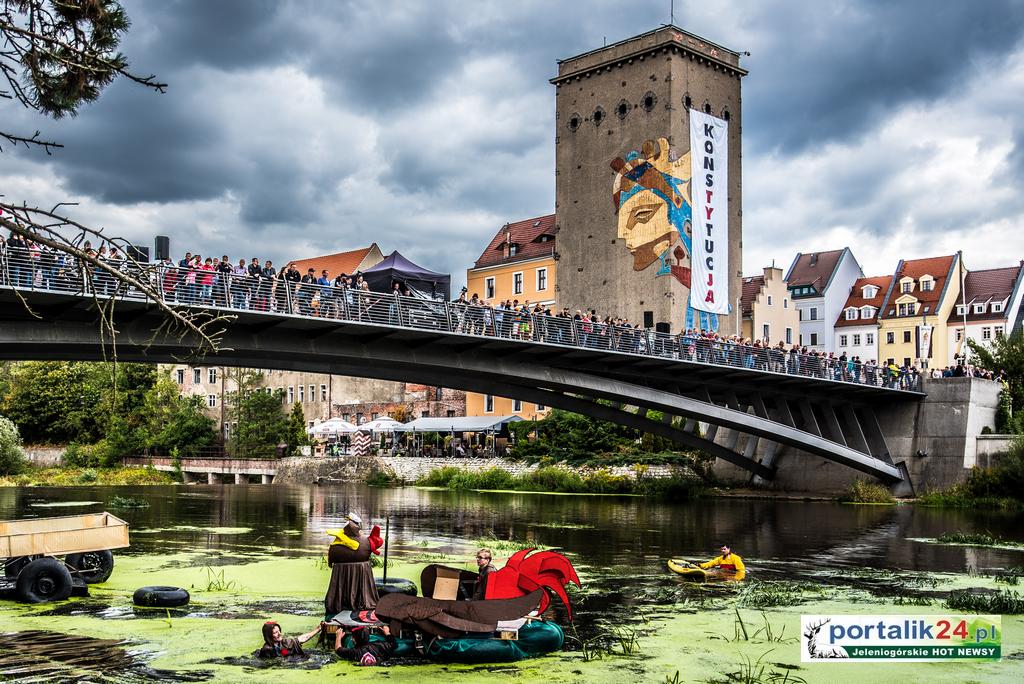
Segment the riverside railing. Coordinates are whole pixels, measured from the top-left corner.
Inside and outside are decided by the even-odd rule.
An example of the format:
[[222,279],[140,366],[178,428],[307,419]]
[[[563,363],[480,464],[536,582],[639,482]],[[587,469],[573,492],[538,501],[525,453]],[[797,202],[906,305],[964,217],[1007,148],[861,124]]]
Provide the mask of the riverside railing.
[[[668,334],[651,330],[496,308],[457,301],[447,302],[290,280],[279,276],[263,278],[115,259],[104,261],[108,266],[145,284],[167,304],[232,311],[250,311],[339,320],[542,343],[681,360],[690,362],[902,390],[916,390],[919,386],[919,374],[869,363],[855,363],[817,353],[801,354],[788,349],[762,345],[749,345],[723,337],[708,337],[701,333]],[[0,287],[139,300],[149,299],[148,295],[96,265],[82,263],[68,254],[42,251],[29,253],[8,247],[0,255]]]

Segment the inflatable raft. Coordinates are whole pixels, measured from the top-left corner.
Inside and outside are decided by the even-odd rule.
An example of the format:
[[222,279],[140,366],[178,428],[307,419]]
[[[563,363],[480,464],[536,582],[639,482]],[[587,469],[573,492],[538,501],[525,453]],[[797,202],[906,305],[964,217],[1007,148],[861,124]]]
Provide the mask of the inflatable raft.
[[707,581],[708,576],[708,572],[696,565],[684,559],[675,558],[667,560],[668,567],[671,571],[692,581],[699,582]]

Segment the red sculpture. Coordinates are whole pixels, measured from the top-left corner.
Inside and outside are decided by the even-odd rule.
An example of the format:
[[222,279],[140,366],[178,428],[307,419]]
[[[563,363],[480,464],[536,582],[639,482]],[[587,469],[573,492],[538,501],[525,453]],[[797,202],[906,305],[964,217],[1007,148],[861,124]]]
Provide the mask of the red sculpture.
[[[570,621],[572,620],[571,605],[565,589],[566,585],[571,582],[580,588],[580,581],[571,563],[565,556],[553,551],[541,551],[529,556],[535,549],[531,548],[517,552],[510,557],[504,567],[491,573],[487,577],[485,599],[508,599],[526,595],[540,588],[549,589],[557,595],[566,607]],[[538,612],[543,613],[550,605],[550,597],[545,590]]]

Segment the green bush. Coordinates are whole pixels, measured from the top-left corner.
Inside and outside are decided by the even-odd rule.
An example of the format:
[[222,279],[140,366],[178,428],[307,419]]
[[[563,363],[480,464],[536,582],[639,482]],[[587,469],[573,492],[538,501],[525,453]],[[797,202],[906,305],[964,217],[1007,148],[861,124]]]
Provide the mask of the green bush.
[[100,465],[92,445],[85,445],[72,443],[67,446],[63,455],[62,463],[65,467],[80,468],[94,467]]
[[839,497],[839,501],[850,503],[894,503],[895,499],[889,490],[881,484],[860,480],[856,480],[851,484],[846,493]]
[[7,475],[16,475],[25,471],[28,464],[21,447],[21,438],[17,427],[13,422],[4,416],[0,416],[0,476]]
[[422,486],[448,487],[451,480],[462,472],[459,468],[453,467],[444,467],[442,468],[433,470],[416,483]]

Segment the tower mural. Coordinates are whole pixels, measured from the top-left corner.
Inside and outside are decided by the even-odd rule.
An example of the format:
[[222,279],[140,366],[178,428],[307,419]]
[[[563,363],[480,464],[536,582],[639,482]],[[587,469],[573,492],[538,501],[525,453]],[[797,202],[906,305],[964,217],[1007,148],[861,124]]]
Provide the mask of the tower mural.
[[[690,259],[692,252],[691,160],[689,151],[674,159],[667,138],[660,138],[656,141],[645,141],[640,151],[632,150],[625,158],[617,157],[609,164],[615,173],[612,198],[617,220],[617,237],[623,240],[633,258],[633,271],[648,271],[655,267],[650,277],[671,277],[684,287],[688,296],[691,283]],[[717,314],[694,310],[686,296],[684,327],[718,331],[719,323]]]

